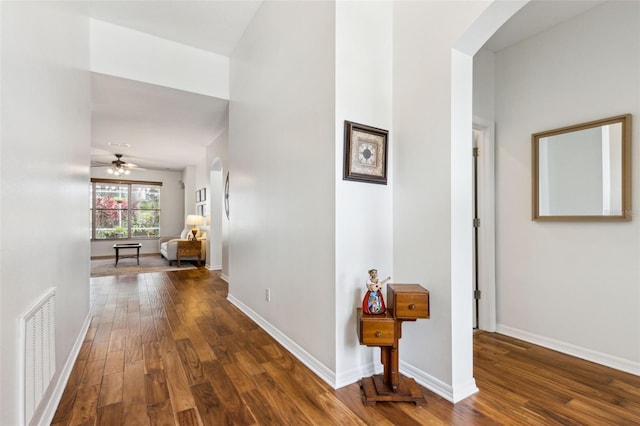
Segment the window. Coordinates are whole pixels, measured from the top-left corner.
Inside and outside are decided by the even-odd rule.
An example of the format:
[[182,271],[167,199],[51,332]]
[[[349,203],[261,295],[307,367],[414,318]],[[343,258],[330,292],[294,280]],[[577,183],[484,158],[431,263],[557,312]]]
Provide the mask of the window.
[[97,179],[92,179],[90,188],[91,194],[90,218],[91,222],[91,238],[96,240],[105,239],[121,239],[134,238],[138,239],[151,238],[156,238],[160,236],[160,196],[161,182],[149,182]]

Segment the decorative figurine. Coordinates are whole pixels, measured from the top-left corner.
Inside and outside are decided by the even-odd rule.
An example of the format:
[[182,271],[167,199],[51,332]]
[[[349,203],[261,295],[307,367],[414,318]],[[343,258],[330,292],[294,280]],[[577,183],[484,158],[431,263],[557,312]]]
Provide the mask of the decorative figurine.
[[366,284],[368,290],[365,295],[362,304],[363,312],[369,314],[382,314],[386,312],[383,296],[381,290],[385,283],[389,281],[392,277],[388,277],[380,281],[377,276],[378,271],[375,269],[368,270],[369,278]]

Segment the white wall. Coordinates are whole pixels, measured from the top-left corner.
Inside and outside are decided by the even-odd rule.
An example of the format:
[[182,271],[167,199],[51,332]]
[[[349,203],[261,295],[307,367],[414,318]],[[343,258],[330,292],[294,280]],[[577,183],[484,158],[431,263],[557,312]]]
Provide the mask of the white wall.
[[[452,63],[456,60],[451,49],[489,4],[485,2],[394,2],[394,74],[393,78],[394,178],[393,200],[394,206],[394,282],[418,282],[430,291],[431,317],[427,320],[403,325],[401,359],[405,368],[414,367],[420,381],[453,400],[466,396],[459,388],[465,388],[467,393],[473,391],[471,340],[471,275],[457,287],[453,286],[452,267],[452,213],[467,215],[471,218],[471,211],[452,211],[452,118]],[[468,147],[471,154],[471,93],[465,102],[455,106],[468,112],[468,129],[456,130],[469,132]],[[467,186],[469,190],[465,204],[470,206],[471,184],[469,179]],[[461,257],[470,259],[471,243]],[[471,158],[470,154],[466,173],[470,176]],[[464,86],[470,90],[470,75]],[[465,270],[471,271],[470,261]]]
[[495,67],[495,57],[494,52],[484,49],[482,49],[473,56],[473,116],[486,122],[494,122],[495,106],[495,85],[494,81]]
[[[614,223],[562,223],[532,222],[530,218],[531,188],[531,156],[530,137],[532,133],[629,112],[636,121],[640,112],[640,2],[608,2],[603,5],[535,37],[496,53],[496,78],[497,248],[498,322],[500,331],[633,372],[640,373],[640,270],[640,221],[635,207],[632,222]],[[637,180],[640,163],[638,155],[632,154],[633,181]],[[634,124],[632,138],[635,154],[640,135],[640,127]],[[640,200],[640,186],[633,185],[632,199]]]
[[[0,371],[0,425],[15,425],[19,423],[18,402],[18,374],[19,368],[18,321],[21,314],[50,287],[56,287],[56,375],[53,382],[58,380],[77,337],[82,331],[89,309],[89,219],[87,212],[89,200],[90,82],[89,71],[89,24],[87,19],[73,14],[72,9],[78,4],[62,3],[1,2],[1,73],[0,194],[0,244],[2,248],[0,276],[0,353],[2,364]],[[44,401],[52,396],[48,391]],[[45,424],[45,419],[33,423]]]
[[[184,196],[185,192],[183,185],[181,172],[152,170],[140,171],[133,170],[123,180],[162,182],[160,199],[161,203],[160,221],[161,231],[161,236],[178,236],[184,228],[186,216]],[[91,256],[115,256],[113,245],[116,241],[112,240],[93,240],[91,244]],[[158,239],[131,239],[126,242],[142,243],[141,254],[159,253]],[[103,179],[114,178],[106,173],[103,168],[92,168],[90,177]]]
[[207,95],[224,99],[229,98],[229,58],[189,46],[91,18],[91,71],[96,72]]
[[337,387],[351,383],[371,373],[373,369],[381,369],[379,349],[360,346],[356,332],[356,307],[361,306],[369,269],[377,268],[382,279],[393,274],[392,251],[393,201],[392,197],[393,179],[393,157],[388,158],[388,185],[381,185],[343,180],[344,150],[344,120],[389,130],[389,147],[394,145],[394,133],[392,127],[392,2],[336,2],[336,76],[335,163],[336,195],[335,263]]
[[[330,2],[287,2],[267,1],[262,4],[231,58],[231,96],[229,112],[229,169],[231,173],[229,269],[230,273],[229,298],[235,298],[327,368],[335,372],[335,187],[336,183],[335,164],[335,5]],[[271,303],[265,300],[265,288],[271,288]]]

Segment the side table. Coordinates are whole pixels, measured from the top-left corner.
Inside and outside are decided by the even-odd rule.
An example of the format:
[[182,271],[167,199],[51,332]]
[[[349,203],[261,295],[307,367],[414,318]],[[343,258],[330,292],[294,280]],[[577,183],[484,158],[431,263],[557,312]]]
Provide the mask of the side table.
[[375,347],[381,347],[381,359],[384,369],[383,374],[360,379],[360,386],[363,391],[363,401],[365,405],[374,405],[379,401],[396,401],[413,402],[417,405],[426,405],[426,401],[414,379],[403,376],[399,373],[399,341],[402,331],[402,322],[407,321],[415,321],[420,318],[429,318],[429,291],[417,284],[388,284],[387,289],[387,312],[379,315],[374,315],[363,313],[361,308],[357,308],[358,334],[360,344]]
[[195,240],[181,240],[177,242],[177,263],[179,267],[181,263],[181,257],[196,256],[198,257],[198,266],[200,266],[202,259],[202,242],[194,239]]

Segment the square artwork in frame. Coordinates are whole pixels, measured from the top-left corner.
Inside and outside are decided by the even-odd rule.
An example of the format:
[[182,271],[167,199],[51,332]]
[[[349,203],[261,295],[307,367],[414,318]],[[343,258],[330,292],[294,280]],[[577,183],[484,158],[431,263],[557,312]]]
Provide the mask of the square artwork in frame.
[[344,170],[343,179],[387,185],[387,163],[388,141],[388,131],[381,129],[349,121],[345,121],[344,164]]

